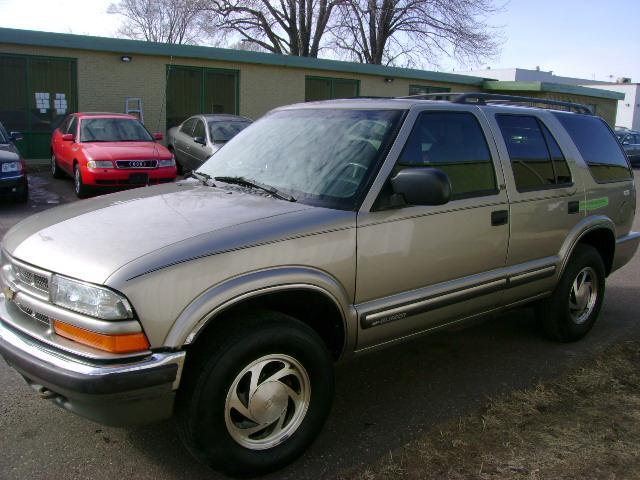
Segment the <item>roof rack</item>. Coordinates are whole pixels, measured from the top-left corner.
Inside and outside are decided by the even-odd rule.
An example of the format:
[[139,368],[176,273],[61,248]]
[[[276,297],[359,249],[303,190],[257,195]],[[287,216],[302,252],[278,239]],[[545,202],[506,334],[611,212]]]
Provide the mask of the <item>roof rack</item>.
[[481,105],[486,105],[490,103],[509,104],[532,107],[539,105],[555,106],[562,107],[580,114],[593,115],[591,108],[585,105],[577,103],[533,97],[506,95],[479,92],[463,93],[450,93],[435,93],[406,96],[396,98],[412,99],[435,100],[447,100],[453,103],[459,103]]

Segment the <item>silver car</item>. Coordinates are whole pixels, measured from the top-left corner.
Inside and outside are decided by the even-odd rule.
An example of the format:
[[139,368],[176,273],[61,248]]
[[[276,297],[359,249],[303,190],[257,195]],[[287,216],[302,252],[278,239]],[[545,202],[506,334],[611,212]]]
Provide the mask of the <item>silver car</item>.
[[213,155],[219,148],[252,123],[249,118],[225,114],[211,114],[209,115],[196,115],[189,118],[179,125],[170,129],[167,134],[167,146],[174,154],[179,173],[195,170]]
[[557,342],[574,341],[589,333],[602,307],[606,278],[629,261],[638,249],[640,234],[631,230],[637,204],[632,170],[610,127],[581,105],[550,101],[550,106],[570,108],[573,112],[508,105],[511,97],[462,93],[445,102],[419,98],[343,100],[302,104],[276,109],[240,133],[185,181],[114,194],[49,210],[22,221],[6,234],[1,249],[0,353],[41,396],[74,413],[111,425],[156,421],[175,415],[188,448],[212,467],[234,474],[257,474],[277,469],[298,457],[319,433],[332,405],[334,362],[520,305],[534,305],[544,334]]
[[621,143],[629,158],[630,162],[633,167],[640,167],[640,132],[629,130],[616,130],[616,135]]

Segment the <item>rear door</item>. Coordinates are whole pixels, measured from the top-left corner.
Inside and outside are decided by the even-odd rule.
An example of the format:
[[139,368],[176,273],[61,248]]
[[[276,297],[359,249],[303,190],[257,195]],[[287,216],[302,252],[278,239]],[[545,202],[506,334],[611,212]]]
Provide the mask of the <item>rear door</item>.
[[183,122],[176,132],[175,141],[175,152],[176,160],[188,170],[188,166],[190,157],[188,151],[191,147],[192,140],[191,138],[196,119],[192,117]]
[[[501,187],[503,178],[494,141],[477,108],[469,109],[431,109],[427,111],[411,112],[389,156],[396,159],[387,161],[376,183],[383,182],[374,204],[369,206],[366,199],[358,216],[356,302],[359,318],[358,348],[362,349],[390,340],[410,335],[495,308],[506,283],[501,270],[505,263],[508,238],[508,206],[506,192]],[[448,204],[437,206],[394,206],[388,178],[407,167],[431,167],[440,169],[449,176],[453,190],[452,200]],[[371,195],[376,195],[375,184]]]
[[577,169],[576,160],[568,147],[570,140],[555,117],[548,112],[532,110],[515,113],[499,113],[499,109],[488,110],[487,114],[497,133],[497,144],[503,164],[511,208],[510,237],[506,266],[510,271],[510,282],[503,301],[507,305],[551,290],[554,286],[554,277],[561,248],[570,231],[585,216],[580,211],[580,201],[584,200],[584,187]]

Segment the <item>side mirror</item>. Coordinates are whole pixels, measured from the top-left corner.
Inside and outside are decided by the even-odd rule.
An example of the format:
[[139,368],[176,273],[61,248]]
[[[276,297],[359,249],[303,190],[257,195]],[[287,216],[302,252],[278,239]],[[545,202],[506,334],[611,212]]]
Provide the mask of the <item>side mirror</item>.
[[153,135],[154,139],[158,141],[162,141],[164,138],[164,134],[162,133],[154,133]]
[[62,140],[64,141],[73,142],[75,141],[75,136],[72,134],[63,134],[62,136]]
[[451,185],[448,175],[441,170],[429,167],[410,167],[402,170],[391,179],[391,183],[394,194],[403,196],[407,204],[412,205],[443,205],[450,201],[452,192]]
[[194,140],[194,142],[202,145],[206,145],[206,141],[205,137],[195,137]]
[[10,137],[12,141],[19,141],[23,140],[23,135],[19,132],[14,131],[10,132]]

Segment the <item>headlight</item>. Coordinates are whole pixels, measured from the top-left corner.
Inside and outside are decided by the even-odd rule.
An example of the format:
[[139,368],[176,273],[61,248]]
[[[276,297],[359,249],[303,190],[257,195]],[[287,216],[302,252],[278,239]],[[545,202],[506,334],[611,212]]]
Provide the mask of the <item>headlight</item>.
[[168,167],[175,166],[175,160],[173,156],[171,159],[165,159],[159,160],[158,165],[158,167]]
[[110,161],[91,160],[87,162],[87,167],[92,169],[99,168],[113,168],[113,163]]
[[6,173],[20,171],[21,169],[21,164],[18,160],[17,162],[8,162],[2,163],[2,170],[1,168],[2,173]]
[[50,293],[52,302],[62,307],[95,317],[108,320],[126,319],[132,317],[132,310],[128,301],[122,296],[106,288],[100,287],[69,279],[58,275],[54,275],[51,282]]

